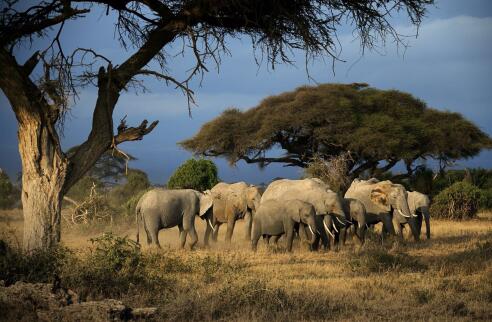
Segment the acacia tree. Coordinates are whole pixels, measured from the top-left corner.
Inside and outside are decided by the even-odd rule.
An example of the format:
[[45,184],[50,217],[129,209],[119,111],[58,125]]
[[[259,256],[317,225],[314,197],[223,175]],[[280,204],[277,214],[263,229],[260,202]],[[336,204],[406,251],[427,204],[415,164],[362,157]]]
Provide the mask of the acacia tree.
[[[392,14],[402,11],[415,26],[419,25],[427,7],[434,0],[312,0],[308,1],[254,0],[182,0],[44,0],[29,8],[15,0],[3,1],[0,17],[0,87],[8,99],[18,122],[19,149],[22,162],[22,198],[25,222],[24,235],[24,247],[28,250],[55,245],[60,240],[60,205],[62,197],[93,165],[105,151],[125,141],[139,140],[157,125],[143,121],[138,127],[127,127],[124,123],[115,130],[112,115],[121,93],[134,83],[139,75],[156,77],[182,90],[191,101],[193,92],[188,87],[191,78],[207,71],[206,62],[220,64],[220,55],[227,52],[227,37],[250,37],[253,47],[273,66],[278,63],[292,62],[291,55],[294,50],[303,50],[308,58],[324,54],[336,59],[336,30],[343,23],[351,24],[363,47],[370,48],[376,43],[389,37],[399,40],[399,36],[389,21]],[[64,51],[61,37],[65,25],[71,20],[81,20],[90,12],[105,11],[109,18],[116,16],[116,35],[124,50],[128,50],[128,58],[120,62],[113,62],[93,49],[79,48],[69,54]],[[97,98],[95,102],[91,130],[86,141],[80,144],[75,153],[69,156],[62,151],[58,131],[71,100],[79,85],[93,84],[97,89]],[[164,51],[169,45],[181,41],[186,54],[196,59],[196,65],[184,79],[176,79],[167,72],[173,58]],[[17,59],[20,46],[41,38],[48,39],[49,47],[34,53],[27,61],[21,62]],[[36,78],[34,70],[38,70],[42,67],[41,77]]]
[[[316,87],[301,87],[294,91],[266,98],[256,107],[244,112],[236,109],[227,110],[217,118],[205,124],[195,136],[180,143],[185,149],[207,156],[225,156],[232,164],[242,160],[264,166],[274,162],[305,168],[314,160],[320,159],[328,161],[341,156],[346,163],[344,167],[347,175],[353,178],[368,170],[371,175],[388,171],[401,161],[405,164],[408,176],[413,174],[419,166],[416,162],[430,158],[439,160],[443,168],[454,160],[475,156],[483,149],[492,148],[492,139],[460,114],[440,111],[427,107],[425,103],[409,94],[393,90],[380,90],[369,87],[365,84],[323,84]],[[279,156],[270,150],[283,149],[284,154]]]

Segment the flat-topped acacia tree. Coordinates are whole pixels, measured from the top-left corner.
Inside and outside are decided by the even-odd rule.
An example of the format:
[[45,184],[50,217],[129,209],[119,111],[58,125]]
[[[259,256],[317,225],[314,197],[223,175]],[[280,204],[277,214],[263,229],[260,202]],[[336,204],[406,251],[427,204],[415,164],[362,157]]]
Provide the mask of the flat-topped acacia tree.
[[[373,175],[390,170],[402,160],[408,173],[398,176],[411,176],[419,166],[419,161],[430,159],[438,160],[443,168],[453,161],[476,156],[482,149],[492,149],[492,139],[475,125],[459,114],[430,108],[422,101],[409,94],[394,90],[381,90],[369,87],[365,84],[350,84],[322,84],[318,86],[304,86],[293,91],[265,98],[258,106],[245,111],[230,108],[216,118],[203,125],[195,136],[180,143],[186,149],[205,156],[222,156],[235,163],[241,160],[263,166],[274,163],[305,168],[314,160],[329,160],[343,156],[348,177],[354,178],[366,171]],[[279,148],[285,153],[279,155],[270,151]]]
[[[22,161],[22,199],[24,214],[24,249],[29,250],[54,246],[60,239],[60,206],[63,195],[87,172],[105,151],[125,141],[140,140],[157,125],[143,121],[138,127],[128,127],[123,123],[115,130],[112,115],[121,93],[142,75],[156,77],[181,90],[191,99],[193,94],[188,85],[191,78],[207,71],[206,62],[220,64],[220,55],[228,52],[227,37],[250,37],[253,49],[260,51],[269,64],[291,63],[293,50],[305,51],[307,57],[328,56],[336,60],[336,30],[342,24],[351,24],[363,48],[371,48],[376,43],[389,37],[399,40],[399,36],[390,22],[390,16],[399,12],[408,17],[413,25],[418,26],[432,0],[306,0],[299,1],[267,0],[171,0],[98,0],[45,0],[29,7],[22,1],[8,0],[3,2],[0,14],[0,87],[8,99],[18,122],[19,151]],[[106,19],[115,19],[116,31],[115,36],[129,56],[126,60],[114,62],[98,53],[97,48],[86,49],[81,48],[69,53],[64,51],[62,38],[64,26],[72,20],[83,20],[85,16],[97,11],[106,13]],[[61,147],[58,132],[72,97],[80,85],[92,84],[97,87],[97,98],[94,104],[92,127],[86,141],[81,143],[73,154],[66,155]],[[177,42],[182,42],[185,54],[196,60],[196,65],[184,79],[177,79],[166,72],[173,63],[173,56],[166,54],[165,47]],[[18,52],[26,48],[25,44],[42,38],[49,44],[48,48],[33,53],[27,61],[20,62]],[[42,70],[41,76],[36,78],[34,70]],[[155,70],[148,66],[159,66]]]

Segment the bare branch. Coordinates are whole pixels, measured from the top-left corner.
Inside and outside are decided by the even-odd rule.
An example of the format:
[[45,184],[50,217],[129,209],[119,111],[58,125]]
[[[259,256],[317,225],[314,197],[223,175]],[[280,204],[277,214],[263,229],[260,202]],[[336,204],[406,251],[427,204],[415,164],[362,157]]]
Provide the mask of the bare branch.
[[131,127],[127,128],[126,126],[123,127],[119,126],[120,130],[114,138],[114,145],[117,145],[121,143],[129,141],[142,140],[144,136],[151,132],[155,128],[159,122],[157,120],[153,122],[147,127],[148,121],[144,120],[138,127]]

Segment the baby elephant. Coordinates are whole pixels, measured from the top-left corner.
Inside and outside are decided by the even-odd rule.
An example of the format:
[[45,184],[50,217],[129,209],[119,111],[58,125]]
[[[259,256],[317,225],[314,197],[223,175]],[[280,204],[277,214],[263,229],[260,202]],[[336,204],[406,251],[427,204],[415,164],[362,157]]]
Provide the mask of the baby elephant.
[[273,200],[269,200],[261,203],[259,208],[253,219],[252,242],[252,249],[256,252],[258,240],[262,237],[268,238],[272,236],[280,236],[286,233],[287,245],[287,251],[292,252],[292,244],[295,230],[298,230],[299,225],[305,225],[312,233],[312,237],[309,243],[313,243],[316,235],[314,232],[316,228],[315,223],[315,217],[316,213],[314,207],[309,203],[298,200],[279,201]]

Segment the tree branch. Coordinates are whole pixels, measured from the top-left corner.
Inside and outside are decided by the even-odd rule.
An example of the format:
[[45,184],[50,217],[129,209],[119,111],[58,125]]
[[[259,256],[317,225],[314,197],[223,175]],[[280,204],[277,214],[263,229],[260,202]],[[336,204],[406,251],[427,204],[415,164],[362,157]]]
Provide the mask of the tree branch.
[[[131,127],[127,128],[126,126],[122,127],[120,123],[118,134],[114,138],[114,145],[117,145],[121,143],[129,141],[142,140],[144,136],[151,132],[156,126],[160,122],[156,120],[147,127],[148,121],[144,119],[141,124],[137,127]],[[122,124],[124,124],[123,122],[122,120]]]

